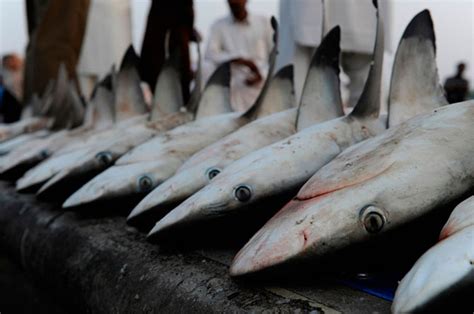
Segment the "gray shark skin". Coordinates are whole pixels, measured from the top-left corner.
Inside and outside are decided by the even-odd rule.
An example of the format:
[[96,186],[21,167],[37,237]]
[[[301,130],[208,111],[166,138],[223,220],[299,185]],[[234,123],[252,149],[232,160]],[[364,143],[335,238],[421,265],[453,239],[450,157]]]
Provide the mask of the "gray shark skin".
[[142,114],[148,113],[148,111],[140,85],[140,80],[138,72],[138,65],[139,59],[132,45],[130,46],[123,57],[119,72],[116,79],[116,91],[114,108],[115,106],[115,120],[119,121]]
[[0,157],[6,155],[22,146],[35,140],[44,138],[50,135],[51,133],[47,130],[41,130],[34,132],[20,135],[13,138],[4,142],[0,143]]
[[39,130],[48,128],[52,122],[51,118],[36,117],[25,119],[11,124],[0,124],[0,143],[11,139],[22,134],[35,132]]
[[[161,110],[161,103],[157,102],[154,106],[155,110],[154,119],[143,126],[134,134],[128,131],[111,142],[105,144],[97,150],[91,151],[57,174],[40,189],[39,195],[53,192],[68,180],[72,180],[85,174],[93,174],[110,167],[115,161],[118,166],[128,160],[133,159],[137,151],[139,156],[143,148],[154,150],[156,145],[165,141],[172,145],[170,140],[185,137],[182,141],[189,141],[191,133],[206,126],[205,122],[190,122],[193,117],[191,113],[185,112],[163,113],[172,109],[177,109],[177,105],[173,106],[169,105]],[[214,121],[212,117],[222,112],[227,112],[231,108],[228,100],[218,104],[211,103],[212,97],[216,95],[216,99],[222,99],[222,95],[227,95],[230,82],[229,63],[225,63],[218,67],[211,77],[200,98],[197,111],[202,110],[211,117],[209,121]],[[162,73],[159,80],[173,80],[175,71],[170,70]],[[181,98],[181,90],[177,89],[172,97],[168,94],[165,98]],[[223,131],[226,126],[222,124],[217,124],[224,128],[215,128],[215,132]],[[206,140],[212,140],[211,134]],[[223,114],[230,117],[234,114]],[[168,90],[163,93],[172,94]],[[155,182],[161,182],[158,177]],[[192,148],[193,141],[188,148]],[[124,174],[131,174],[127,170]],[[105,178],[112,178],[105,174]],[[161,86],[168,87],[167,83]],[[137,188],[137,193],[142,193]],[[147,155],[148,159],[153,155]],[[131,184],[135,187],[135,181]],[[173,150],[171,155],[175,155]],[[162,114],[161,118],[158,113]]]
[[100,82],[93,92],[92,98],[88,104],[83,125],[77,128],[70,130],[63,130],[52,133],[47,136],[36,137],[32,140],[28,141],[28,145],[23,145],[11,150],[9,156],[5,158],[0,158],[0,174],[13,171],[17,168],[32,166],[47,158],[57,151],[61,151],[65,152],[74,148],[81,147],[84,143],[80,140],[95,133],[94,140],[101,136],[97,131],[110,130],[114,123],[113,100],[113,95],[111,91],[103,85],[105,80]]
[[[183,125],[160,135],[152,139],[153,147],[147,146],[143,147],[139,146],[133,150],[149,150],[148,158],[139,162],[125,163],[118,160],[115,166],[106,170],[87,183],[80,189],[68,198],[63,205],[63,208],[74,207],[95,201],[113,198],[118,195],[125,196],[131,191],[138,193],[146,193],[173,174],[180,165],[191,155],[196,151],[218,139],[222,136],[231,132],[243,125],[239,113],[232,113],[203,119]],[[99,196],[95,191],[97,190],[103,191]],[[212,124],[212,129],[208,127]]]
[[[144,123],[125,129],[120,128],[114,132],[112,137],[95,145],[95,149],[89,148],[89,152],[81,158],[76,160],[67,167],[64,168],[42,186],[37,195],[43,197],[48,198],[48,194],[57,198],[61,195],[68,194],[77,189],[77,184],[86,182],[95,175],[112,165],[116,160],[136,146],[140,145],[155,136],[192,120],[192,114],[180,111],[183,105],[183,100],[180,82],[179,69],[174,56],[170,56],[171,59],[167,59],[163,68],[159,75],[155,91],[154,101],[148,122]],[[63,188],[69,185],[70,189]]]
[[427,115],[418,116],[389,130],[379,136],[351,147],[321,169],[301,188],[296,197],[262,227],[236,256],[231,267],[231,275],[236,276],[250,274],[275,266],[309,259],[313,261],[358,243],[364,242],[403,225],[461,196],[474,187],[474,123],[474,100],[440,108]]
[[[392,307],[392,313],[402,313],[440,310],[441,301],[449,302],[459,310],[459,306],[470,304],[469,312],[474,309],[472,298],[469,294],[474,289],[474,197],[472,196],[455,208],[441,232],[440,241],[425,253],[419,259],[399,284]],[[461,296],[464,291],[464,297]]]
[[269,141],[276,140],[287,137],[295,132],[294,122],[296,118],[296,109],[290,109],[257,120],[248,125],[244,126],[238,130],[197,153],[180,167],[175,175],[170,178],[159,185],[142,200],[132,212],[128,219],[132,220],[150,211],[164,211],[160,208],[183,200],[197,191],[204,186],[233,160],[237,159],[248,150],[252,151],[259,148],[260,145],[264,146]]
[[[51,179],[50,183],[44,186],[41,192],[45,193],[59,185],[65,180],[79,176],[85,173],[89,173],[95,170],[105,169],[129,150],[149,139],[155,135],[187,122],[193,117],[189,113],[181,112],[169,113],[162,117],[155,115],[154,119],[150,121],[150,116],[131,111],[129,118],[123,118],[110,128],[96,132],[88,132],[72,143],[60,149],[50,158],[27,172],[17,183],[17,190],[24,191],[39,185]],[[128,84],[123,84],[116,89],[122,89],[126,97],[126,90],[134,90],[139,85],[138,81],[129,81]],[[114,101],[114,111],[119,112],[122,101]],[[170,71],[165,71],[160,77],[169,75]],[[161,103],[155,103],[153,109],[159,107]],[[179,89],[173,93],[181,93]],[[202,107],[208,103],[200,103]],[[128,102],[134,102],[133,97]],[[155,112],[162,112],[159,108]],[[167,89],[166,93],[171,94]],[[130,49],[126,55],[130,54]],[[126,73],[132,70],[128,69]],[[173,79],[173,76],[167,78]]]
[[[339,46],[340,36],[339,27],[335,27],[323,40],[313,56],[303,91],[302,100],[298,109],[290,109],[264,117],[255,121],[218,141],[195,154],[180,167],[175,175],[160,185],[139,203],[129,216],[130,221],[146,214],[157,212],[158,216],[166,214],[168,207],[178,204],[203,187],[231,163],[256,150],[281,140],[312,124],[329,120],[343,115],[339,87],[339,60],[340,50]],[[277,102],[279,98],[290,98],[286,101],[278,101],[283,104],[294,102],[294,92],[291,82],[286,81],[290,88],[278,87],[274,97],[270,94],[267,101]],[[293,76],[288,66],[284,71],[282,76]],[[281,80],[283,84],[286,80]],[[301,116],[297,113],[301,111]]]
[[376,42],[374,49],[374,60],[362,95],[352,113],[346,116],[323,122],[307,128],[283,140],[255,151],[236,161],[226,168],[206,186],[179,205],[158,222],[149,234],[150,239],[177,226],[215,219],[246,208],[252,204],[268,197],[279,195],[292,191],[303,185],[305,181],[321,167],[339,154],[344,149],[363,140],[381,133],[385,128],[378,119],[378,114],[380,103],[380,84],[383,56],[383,27],[379,19]]
[[[63,208],[79,206],[89,202],[100,200],[86,192],[94,189],[87,185],[94,185],[99,189],[108,191],[101,194],[102,200],[117,195],[127,196],[126,190],[133,190],[143,192],[142,188],[137,189],[137,184],[144,181],[147,193],[175,173],[182,164],[196,152],[215,142],[254,120],[261,117],[261,114],[267,115],[282,110],[282,106],[278,103],[269,103],[266,99],[266,95],[271,95],[273,85],[278,84],[278,80],[272,76],[273,69],[277,52],[275,45],[270,54],[270,61],[269,72],[261,92],[254,105],[246,112],[242,114],[236,113],[228,113],[206,118],[202,118],[164,133],[137,147],[118,160],[116,167],[129,164],[128,168],[122,167],[122,171],[128,175],[126,179],[120,176],[121,180],[127,180],[129,186],[134,188],[124,189],[122,194],[117,191],[118,186],[112,176],[105,172],[95,178],[74,194],[63,204]],[[272,19],[272,25],[277,33],[277,25],[276,20]],[[202,96],[201,101],[210,101],[208,97]],[[142,163],[142,168],[138,167],[133,163]],[[116,172],[115,169],[108,169],[112,172]]]
[[[144,101],[140,85],[140,81],[136,67],[139,59],[131,45],[127,50],[123,58],[120,70],[116,76],[112,71],[110,83],[113,95],[112,99],[106,96],[105,101],[113,101],[113,111],[114,115],[113,120],[117,122],[112,128],[88,131],[84,132],[69,144],[54,152],[51,158],[31,169],[17,182],[17,189],[22,192],[45,182],[64,168],[70,167],[81,160],[80,156],[87,156],[87,153],[94,147],[100,151],[100,146],[112,140],[121,134],[128,134],[124,131],[129,127],[136,127],[147,122],[148,117],[147,113],[148,109]],[[63,76],[60,71],[59,77]],[[106,104],[107,108],[111,105]]]

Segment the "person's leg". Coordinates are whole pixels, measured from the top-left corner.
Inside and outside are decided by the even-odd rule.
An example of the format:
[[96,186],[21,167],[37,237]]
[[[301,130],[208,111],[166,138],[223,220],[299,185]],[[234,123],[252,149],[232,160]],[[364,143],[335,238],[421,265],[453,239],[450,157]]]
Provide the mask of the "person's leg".
[[295,43],[294,56],[294,62],[293,60],[294,68],[294,74],[295,96],[298,105],[301,98],[302,90],[304,86],[304,82],[305,82],[308,69],[311,61],[312,55],[314,51],[314,47],[304,46]]
[[162,2],[157,1],[153,1],[149,12],[145,34],[143,40],[140,58],[140,63],[139,70],[141,79],[147,83],[152,91],[154,92],[155,87],[158,75],[163,65],[165,58],[165,46],[166,34],[169,28],[161,13],[158,4]]
[[349,97],[348,102],[346,106],[351,108],[355,106],[358,100],[361,95],[367,78],[371,63],[372,59],[372,55],[365,53],[347,52],[343,52],[341,62],[342,68],[343,70],[349,78],[349,83],[347,87],[349,91]]
[[78,62],[84,36],[90,0],[62,1],[64,0],[50,0],[47,8],[34,35],[32,50],[32,69],[27,71],[26,74],[32,76],[31,85],[32,83],[31,93],[36,93],[42,95],[46,86],[50,80],[56,78],[60,64],[64,63],[69,73],[69,77],[74,79],[77,85],[76,69]]

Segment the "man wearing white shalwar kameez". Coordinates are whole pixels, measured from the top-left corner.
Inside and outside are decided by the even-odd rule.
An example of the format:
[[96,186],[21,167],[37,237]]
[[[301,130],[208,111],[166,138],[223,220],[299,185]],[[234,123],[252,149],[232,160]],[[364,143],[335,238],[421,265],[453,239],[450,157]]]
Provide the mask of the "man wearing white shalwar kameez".
[[95,83],[105,75],[111,68],[114,63],[119,68],[121,59],[126,50],[131,43],[132,38],[131,19],[131,8],[129,0],[92,0],[89,10],[84,41],[83,43],[77,71],[83,94],[87,97],[89,96]]
[[[372,0],[324,0],[324,9],[322,0],[280,0],[280,22],[281,26],[280,39],[280,53],[277,64],[278,68],[293,61],[295,67],[295,93],[299,101],[307,70],[315,47],[319,45],[322,39],[323,19],[326,32],[338,24],[341,28],[341,44],[342,52],[341,65],[344,72],[349,77],[348,89],[349,95],[346,105],[350,108],[354,106],[361,94],[371,64],[376,28],[376,18]],[[379,1],[383,15],[387,15],[387,1]],[[385,29],[386,34],[389,23],[385,22]]]
[[[257,97],[262,86],[268,67],[268,56],[273,46],[272,39],[272,31],[269,18],[245,12],[245,17],[241,20],[235,17],[234,11],[232,14],[216,21],[211,28],[206,51],[204,57],[204,67],[205,77],[209,77],[212,72],[220,63],[231,60],[236,60],[232,66],[231,97],[231,101],[234,109],[238,111],[243,111],[250,107]],[[237,2],[244,3],[247,1],[237,1],[229,0],[229,4],[232,12],[232,2]],[[259,71],[252,70],[254,64]]]

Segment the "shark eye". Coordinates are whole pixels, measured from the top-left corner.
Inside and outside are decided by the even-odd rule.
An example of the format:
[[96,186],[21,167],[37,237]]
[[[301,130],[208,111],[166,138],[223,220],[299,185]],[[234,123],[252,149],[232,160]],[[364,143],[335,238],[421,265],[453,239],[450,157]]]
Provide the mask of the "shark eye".
[[372,205],[364,207],[361,211],[361,215],[360,215],[362,223],[363,223],[364,227],[368,233],[373,234],[380,232],[385,225],[386,219],[383,211],[377,207]]
[[148,176],[146,175],[142,175],[138,180],[138,188],[139,192],[148,192],[152,190],[153,186],[153,180]]
[[249,186],[245,185],[238,185],[234,190],[234,195],[237,200],[241,202],[246,202],[251,199],[252,193],[251,189]]
[[211,168],[207,170],[207,176],[209,180],[211,180],[219,174],[220,174],[221,170],[217,168]]
[[96,156],[96,158],[101,164],[106,166],[111,164],[113,158],[111,153],[109,152],[99,152]]
[[48,158],[50,154],[48,150],[46,149],[44,149],[40,151],[39,156],[42,158]]

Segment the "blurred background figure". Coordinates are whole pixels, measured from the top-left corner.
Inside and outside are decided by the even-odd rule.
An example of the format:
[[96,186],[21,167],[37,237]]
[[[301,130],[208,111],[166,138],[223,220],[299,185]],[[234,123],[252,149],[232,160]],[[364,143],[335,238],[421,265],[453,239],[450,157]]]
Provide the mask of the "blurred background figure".
[[[376,18],[372,0],[340,0],[336,1],[306,0],[280,0],[280,20],[282,25],[278,66],[280,67],[293,61],[295,68],[295,90],[298,101],[300,97],[309,64],[315,48],[321,43],[323,27],[326,32],[337,25],[341,25],[341,44],[342,52],[341,63],[342,69],[349,79],[347,87],[349,93],[346,105],[349,109],[355,105],[361,94],[366,80],[371,63],[376,29]],[[388,1],[379,1],[381,14],[388,12],[386,8]],[[388,16],[384,16],[385,34],[390,34]]]
[[131,9],[130,0],[91,0],[86,24],[85,35],[83,42],[77,69],[78,77],[81,87],[83,95],[89,99],[94,84],[108,72],[113,64],[119,67],[122,56],[132,41]]
[[454,103],[461,102],[467,99],[469,88],[469,82],[463,76],[466,67],[465,63],[459,63],[457,66],[457,71],[455,75],[446,79],[444,86],[446,92],[446,96],[449,103]]
[[21,102],[23,90],[22,91],[23,77],[23,61],[20,56],[14,53],[3,55],[2,59],[0,73],[0,123],[9,123],[17,121],[20,118],[22,109]]
[[169,44],[169,52],[178,52],[180,57],[182,87],[185,104],[188,100],[190,95],[190,83],[193,76],[190,63],[189,42],[199,40],[199,35],[194,29],[194,9],[192,0],[176,0],[172,1],[164,0],[153,0],[149,11],[146,29],[143,40],[141,52],[140,67],[140,73],[141,79],[147,83],[152,91],[154,91],[158,75],[164,63],[166,56],[166,48]]
[[24,103],[28,103],[34,93],[42,95],[49,81],[57,76],[58,70],[61,63],[65,64],[69,77],[75,81],[79,90],[76,70],[78,63],[85,31],[90,0],[76,0],[72,1],[56,0],[26,0],[26,4],[28,23],[29,42],[27,48],[24,85]]
[[268,57],[273,45],[272,38],[273,35],[270,23],[270,18],[250,13],[247,9],[247,0],[228,0],[229,9],[231,14],[217,20],[211,27],[209,34],[208,42],[204,58],[205,77],[210,75],[215,68],[221,63],[226,61],[233,60],[231,87],[231,101],[235,110],[240,111],[245,111],[254,102],[258,95],[264,81],[268,67]]
[[3,86],[19,101],[21,101],[23,97],[23,60],[17,53],[13,53],[2,56],[2,70]]

